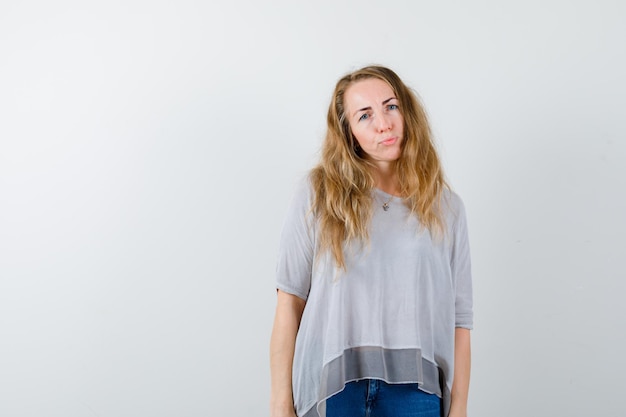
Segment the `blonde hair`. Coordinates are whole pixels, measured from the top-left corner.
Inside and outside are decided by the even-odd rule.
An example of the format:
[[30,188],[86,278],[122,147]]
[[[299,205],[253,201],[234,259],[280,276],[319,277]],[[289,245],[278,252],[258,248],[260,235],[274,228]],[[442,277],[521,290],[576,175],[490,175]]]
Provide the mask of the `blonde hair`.
[[392,70],[379,66],[368,66],[346,75],[337,82],[327,114],[327,133],[322,147],[320,163],[310,172],[314,195],[312,209],[319,222],[320,232],[319,246],[320,252],[329,250],[339,267],[345,269],[344,245],[352,240],[368,241],[368,227],[372,214],[372,189],[376,186],[372,171],[373,165],[368,161],[353,135],[346,116],[344,98],[346,90],[355,82],[370,78],[377,78],[387,83],[395,93],[404,123],[404,135],[401,156],[394,163],[400,194],[408,208],[420,219],[420,223],[436,235],[444,230],[444,220],[441,211],[442,192],[447,186],[433,141],[425,110],[415,95]]

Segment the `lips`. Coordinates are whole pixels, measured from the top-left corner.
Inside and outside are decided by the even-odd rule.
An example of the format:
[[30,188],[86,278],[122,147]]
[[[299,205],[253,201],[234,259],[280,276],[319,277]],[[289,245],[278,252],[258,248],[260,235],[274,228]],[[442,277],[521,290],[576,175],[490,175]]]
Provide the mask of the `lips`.
[[398,138],[396,137],[393,137],[386,139],[380,142],[380,144],[387,146],[388,146],[392,145],[396,143]]

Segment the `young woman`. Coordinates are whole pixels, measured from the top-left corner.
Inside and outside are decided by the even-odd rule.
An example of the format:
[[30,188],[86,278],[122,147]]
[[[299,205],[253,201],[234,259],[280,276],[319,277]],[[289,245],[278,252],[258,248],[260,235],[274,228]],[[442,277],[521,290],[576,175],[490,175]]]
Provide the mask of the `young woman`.
[[446,185],[424,109],[411,91],[391,69],[370,65],[345,76],[337,83],[328,112],[327,131],[320,163],[302,183],[293,200],[283,230],[277,270],[278,299],[270,349],[272,417],[342,417],[351,416],[389,417],[434,416],[465,417],[470,373],[470,330],[473,324],[471,271],[465,213],[462,201]]

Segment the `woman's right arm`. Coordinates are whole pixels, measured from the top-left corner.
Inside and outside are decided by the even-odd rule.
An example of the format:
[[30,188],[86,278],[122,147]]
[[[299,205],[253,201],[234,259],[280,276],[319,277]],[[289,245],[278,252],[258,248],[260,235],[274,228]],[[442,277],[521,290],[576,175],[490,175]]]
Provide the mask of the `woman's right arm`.
[[270,401],[270,417],[295,417],[292,387],[292,368],[296,337],[306,301],[294,295],[278,290],[276,310],[270,345],[271,396]]

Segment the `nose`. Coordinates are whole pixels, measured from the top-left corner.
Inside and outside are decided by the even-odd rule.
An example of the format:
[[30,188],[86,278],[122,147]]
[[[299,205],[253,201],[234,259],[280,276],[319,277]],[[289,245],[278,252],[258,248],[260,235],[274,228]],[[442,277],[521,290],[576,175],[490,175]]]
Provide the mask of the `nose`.
[[383,132],[384,132],[391,129],[392,125],[392,123],[389,117],[384,113],[378,115],[377,119],[377,127],[378,131]]

